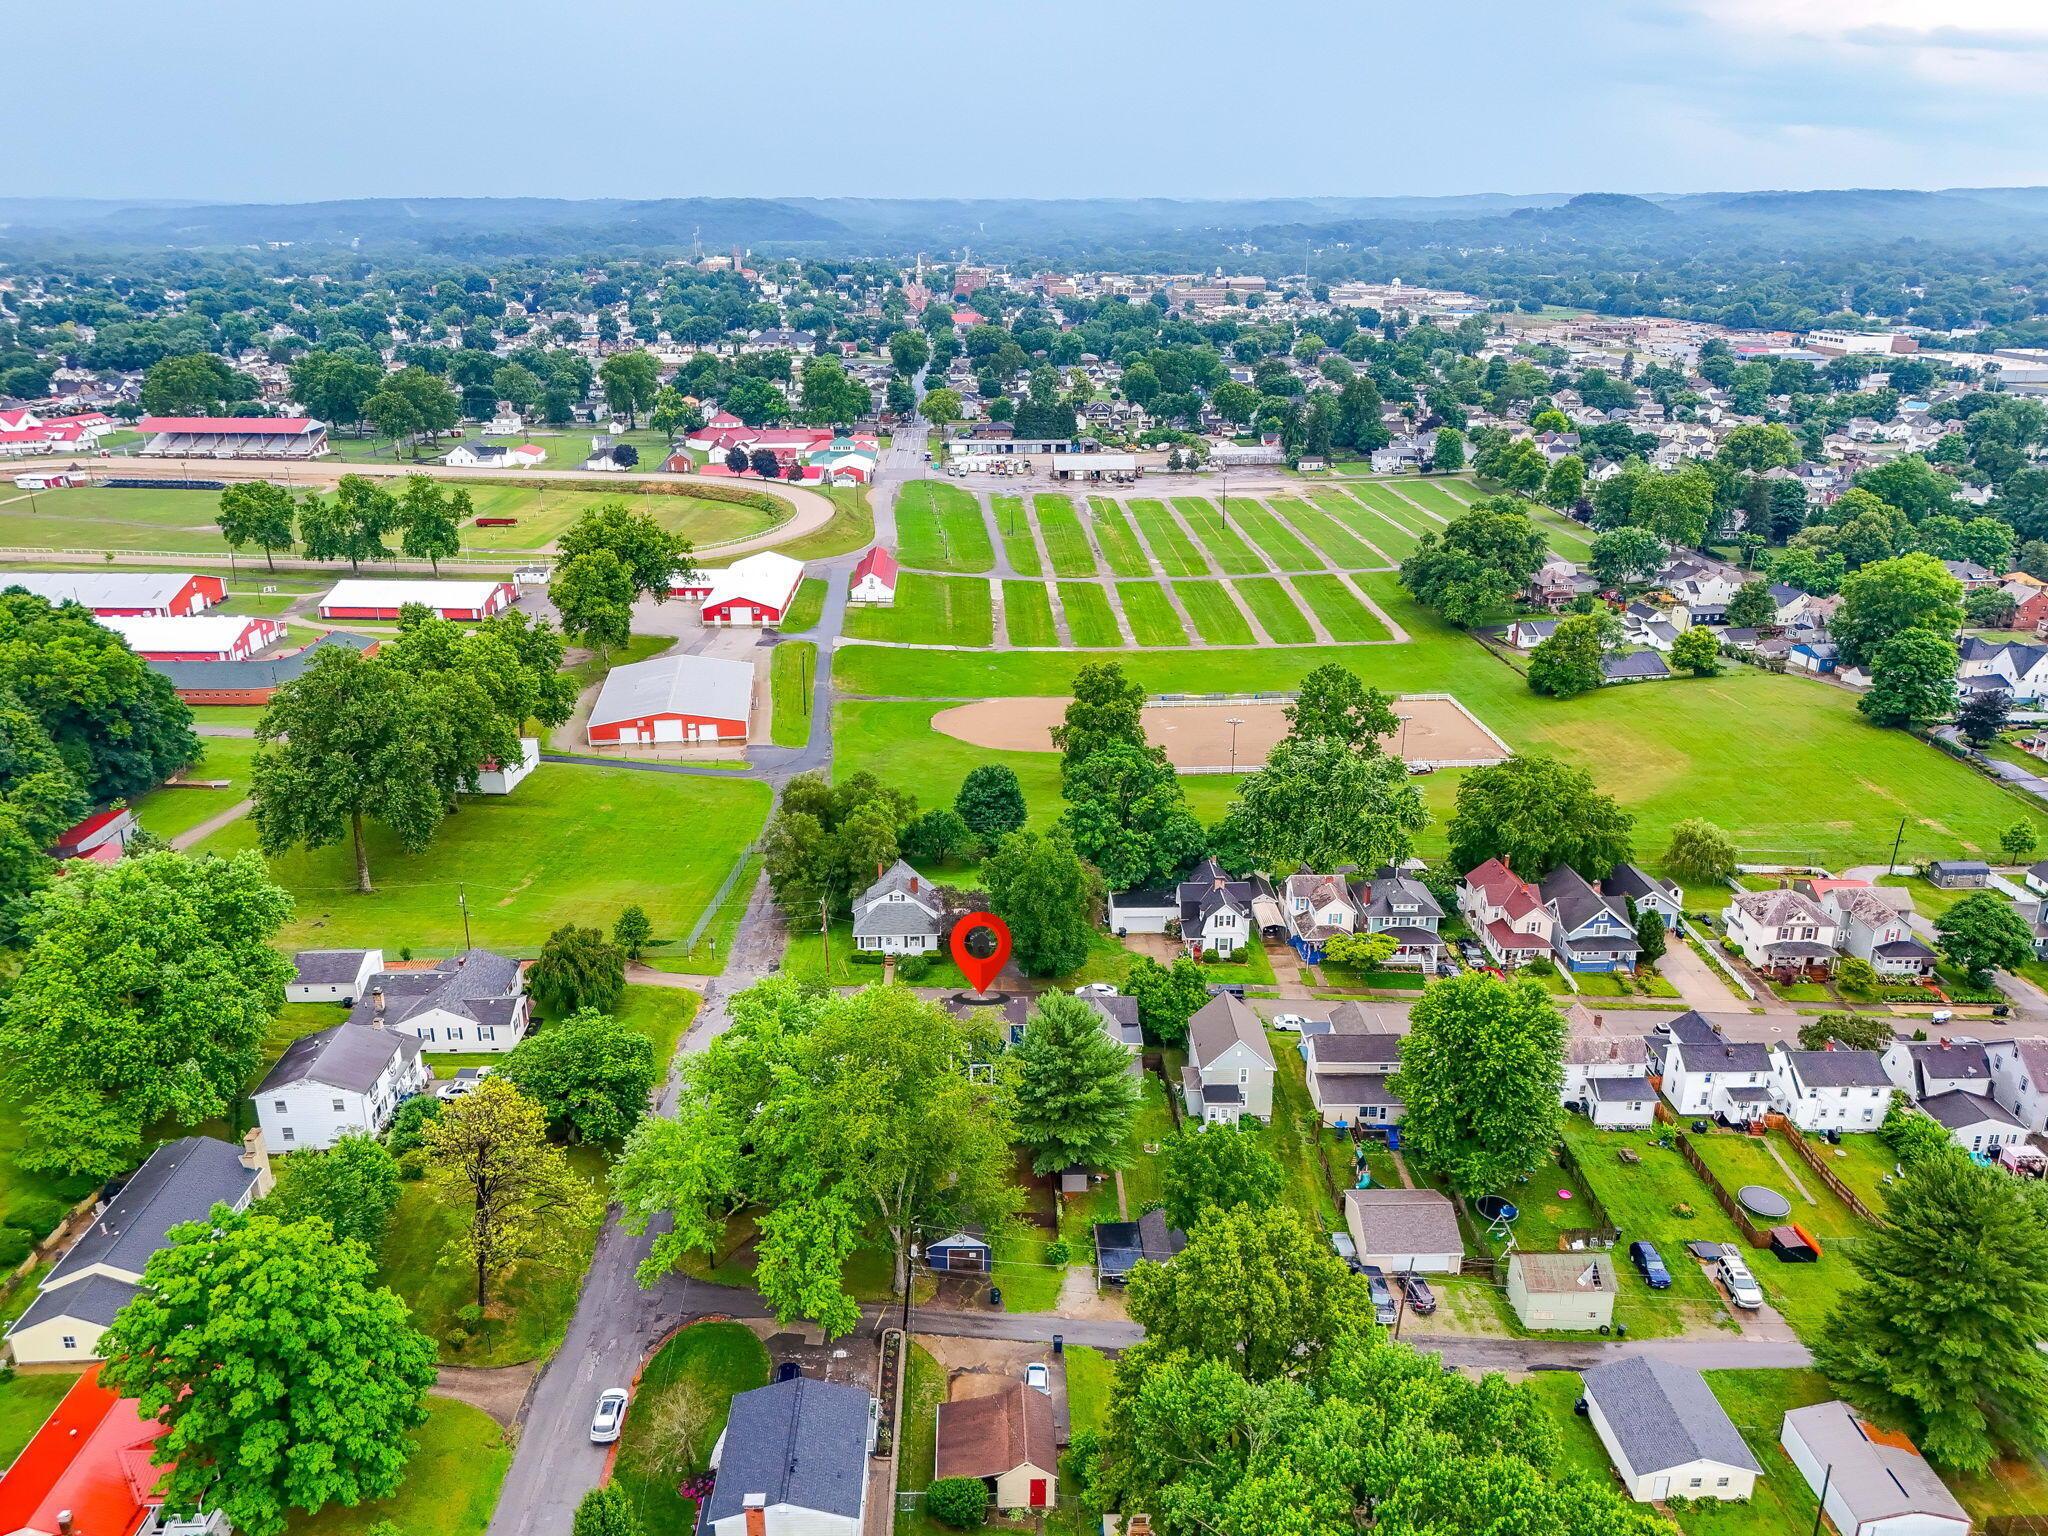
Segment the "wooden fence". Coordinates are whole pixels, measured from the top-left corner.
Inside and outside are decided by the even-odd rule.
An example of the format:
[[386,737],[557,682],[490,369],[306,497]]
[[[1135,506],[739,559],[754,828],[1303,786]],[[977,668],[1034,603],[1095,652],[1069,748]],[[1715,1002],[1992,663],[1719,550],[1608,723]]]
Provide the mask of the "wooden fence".
[[1827,1164],[1825,1159],[1797,1127],[1780,1116],[1767,1116],[1767,1123],[1782,1129],[1787,1140],[1824,1186],[1861,1218],[1876,1225],[1882,1225],[1883,1221]]
[[1754,1223],[1694,1148],[1689,1137],[1682,1131],[1674,1131],[1673,1139],[1682,1156],[1705,1184],[1723,1211],[1752,1246],[1761,1248],[1768,1246],[1768,1237]]

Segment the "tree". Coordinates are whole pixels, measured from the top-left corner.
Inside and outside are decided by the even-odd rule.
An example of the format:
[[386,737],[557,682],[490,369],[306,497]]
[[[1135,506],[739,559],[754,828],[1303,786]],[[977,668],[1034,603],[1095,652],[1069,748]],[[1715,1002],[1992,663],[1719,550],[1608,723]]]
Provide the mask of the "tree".
[[979,764],[968,772],[956,796],[953,806],[971,832],[987,844],[993,844],[1007,834],[1022,829],[1027,817],[1026,803],[1016,771],[1006,764]]
[[934,1479],[926,1490],[924,1510],[931,1518],[946,1526],[956,1529],[977,1529],[986,1524],[990,1498],[986,1484],[980,1478],[957,1476]]
[[1166,1141],[1163,1150],[1164,1211],[1169,1225],[1184,1232],[1193,1229],[1209,1212],[1244,1207],[1256,1211],[1281,1206],[1286,1174],[1276,1156],[1265,1147],[1260,1125],[1247,1119],[1227,1124],[1195,1124],[1182,1127]]
[[1835,977],[1839,990],[1846,994],[1861,997],[1870,997],[1876,993],[1882,980],[1872,963],[1859,957],[1851,955],[1842,957],[1837,963]]
[[555,568],[548,592],[566,634],[597,652],[600,662],[608,660],[610,652],[629,643],[635,595],[632,575],[611,550],[602,549],[567,559]]
[[2000,834],[1999,845],[2004,862],[2015,865],[2027,862],[2036,850],[2038,843],[2034,828],[2026,821],[2017,821],[2010,825]]
[[1548,460],[1540,447],[1528,438],[1491,442],[1480,448],[1471,462],[1480,479],[1493,481],[1508,490],[1524,495],[1534,495],[1544,483],[1549,469]]
[[1561,621],[1549,637],[1540,642],[1532,653],[1526,682],[1533,692],[1566,700],[1599,689],[1605,682],[1606,641],[1614,622],[1605,612],[1572,616]]
[[1914,1161],[1888,1191],[1887,1220],[1850,1249],[1848,1257],[1861,1279],[1836,1308],[1815,1345],[1816,1364],[1845,1394],[1884,1423],[1902,1426],[1932,1461],[1954,1470],[1979,1471],[2004,1447],[2033,1454],[2048,1446],[2048,1362],[2036,1345],[2048,1330],[2048,1221],[2042,1207],[2000,1171],[1944,1155]]
[[1991,629],[2002,629],[2010,627],[2015,617],[2017,605],[2013,597],[2000,587],[1981,587],[1967,593],[1964,600],[1964,610],[1967,623],[1973,627]]
[[223,540],[238,550],[251,542],[264,551],[268,568],[274,570],[274,552],[292,548],[296,504],[288,488],[260,480],[230,484],[220,494],[217,521]]
[[499,1074],[543,1108],[550,1133],[583,1142],[604,1143],[622,1140],[647,1112],[649,1099],[661,1075],[652,1043],[646,1036],[605,1011],[587,1007],[551,1022],[522,1040],[504,1060]]
[[1903,1092],[1895,1091],[1886,1115],[1877,1133],[1882,1143],[1893,1152],[1898,1162],[1906,1168],[1928,1158],[1956,1158],[1962,1151],[1945,1126],[1914,1106]]
[[776,478],[781,474],[781,463],[773,449],[764,446],[754,449],[749,459],[749,463],[754,473],[763,479]]
[[1683,631],[1672,645],[1671,656],[1672,665],[1691,671],[1694,675],[1703,677],[1716,675],[1721,669],[1720,642],[1711,630],[1695,626]]
[[307,556],[316,560],[348,559],[356,571],[363,560],[389,559],[391,554],[382,539],[398,521],[397,501],[379,484],[361,475],[342,475],[332,497],[324,501],[309,492],[300,507],[300,529]]
[[652,926],[641,905],[633,904],[623,909],[613,928],[613,943],[631,960],[638,962],[652,936]]
[[1259,869],[1281,871],[1304,865],[1315,870],[1334,870],[1350,865],[1366,870],[1402,863],[1413,851],[1413,836],[1430,822],[1419,790],[1400,759],[1357,751],[1331,736],[1300,741],[1291,735],[1274,748],[1264,767],[1246,778],[1228,816],[1238,845]]
[[1662,539],[1646,528],[1623,526],[1596,535],[1592,542],[1590,561],[1592,572],[1604,586],[1628,587],[1651,581],[1662,567],[1666,557],[1666,547]]
[[1615,865],[1632,857],[1631,819],[1611,797],[1595,791],[1590,773],[1539,754],[1518,754],[1504,762],[1470,771],[1459,787],[1448,837],[1452,865],[1463,873],[1496,856],[1524,879],[1539,880],[1563,863],[1589,879],[1604,879]]
[[608,501],[582,514],[561,536],[556,545],[560,559],[565,562],[604,550],[612,554],[628,575],[633,596],[666,602],[675,584],[699,577],[690,541],[662,527],[651,513],[629,509],[622,501]]
[[348,836],[353,843],[359,893],[372,891],[365,826],[373,818],[389,828],[408,852],[423,852],[446,814],[448,798],[421,743],[432,735],[418,684],[386,659],[340,648],[321,652],[304,672],[279,688],[258,724],[251,787],[259,845],[272,856],[293,847],[322,848]]
[[658,386],[659,364],[652,354],[639,348],[610,355],[599,365],[598,376],[608,410],[616,414],[622,411],[626,414],[629,431],[637,427],[637,414],[652,407]]
[[962,405],[959,393],[955,390],[943,387],[926,391],[918,404],[918,412],[927,422],[942,426],[961,418]]
[[1737,857],[1734,842],[1725,831],[1705,819],[1695,817],[1681,820],[1673,826],[1671,840],[1663,859],[1665,866],[1681,879],[1700,884],[1725,884],[1736,872]]
[[1872,685],[1859,701],[1859,710],[1876,725],[1907,727],[1940,719],[1954,711],[1956,696],[1957,646],[1948,636],[1921,629],[1908,629],[1883,642],[1871,663]]
[[600,1484],[589,1489],[581,1498],[574,1513],[570,1536],[647,1536],[636,1510],[632,1496],[622,1482],[614,1481]]
[[1466,972],[1430,986],[1411,1012],[1411,1032],[1401,1045],[1401,1063],[1390,1084],[1406,1106],[1402,1127],[1403,1147],[1420,1166],[1447,1180],[1469,1198],[1503,1189],[1535,1167],[1559,1136],[1563,1115],[1560,1094],[1563,1073],[1564,1021],[1538,981],[1505,981],[1481,972]]
[[645,1231],[657,1216],[666,1219],[640,1272],[642,1284],[655,1284],[693,1252],[713,1252],[730,1216],[745,1205],[759,1213],[756,1285],[780,1319],[809,1318],[835,1337],[859,1325],[859,1306],[843,1287],[843,1263],[857,1246],[883,1236],[904,1278],[913,1232],[1002,1224],[1015,1208],[1010,1123],[1002,1094],[966,1068],[996,1058],[995,1030],[979,1019],[962,1021],[903,987],[879,986],[844,995],[809,990],[787,976],[774,976],[732,996],[732,1026],[687,1061],[675,1119],[650,1117],[634,1132],[614,1170],[613,1185],[630,1231]]
[[325,1152],[302,1151],[283,1161],[277,1185],[264,1209],[282,1222],[324,1220],[337,1240],[358,1243],[368,1252],[377,1254],[400,1195],[400,1176],[396,1156],[381,1143],[365,1133],[350,1132],[340,1135]]
[[401,551],[409,560],[428,559],[437,577],[439,559],[454,557],[460,550],[460,527],[474,515],[468,492],[460,486],[449,488],[425,475],[409,475],[397,506],[397,522],[401,532]]
[[2000,688],[1981,692],[1973,692],[1964,698],[1956,712],[1956,724],[1966,738],[1980,748],[1996,740],[2006,725],[2010,704],[2010,695]]
[[1125,675],[1119,662],[1092,662],[1077,669],[1072,686],[1072,697],[1064,713],[1062,723],[1051,731],[1052,746],[1063,754],[1063,765],[1079,762],[1107,744],[1126,743],[1143,748],[1146,744],[1140,716],[1146,696],[1143,686]]
[[1917,552],[1870,564],[1846,577],[1841,584],[1841,601],[1828,627],[1845,666],[1868,666],[1886,642],[1909,630],[1920,630],[1951,638],[1964,622],[1961,585],[1933,555]]
[[1559,509],[1568,509],[1577,504],[1583,494],[1586,481],[1585,462],[1574,454],[1568,454],[1550,466],[1541,491],[1541,498],[1546,504]]
[[1743,584],[1730,599],[1725,614],[1727,624],[1731,627],[1760,629],[1775,624],[1777,604],[1770,591],[1770,583],[1762,578]]
[[1802,1050],[1823,1050],[1833,1043],[1847,1048],[1882,1052],[1896,1042],[1891,1025],[1881,1017],[1838,1011],[1820,1014],[1801,1025],[1797,1041]]
[[1463,433],[1458,428],[1446,426],[1436,432],[1433,447],[1432,467],[1437,473],[1450,474],[1462,470],[1465,463],[1465,447]]
[[161,1121],[189,1125],[227,1114],[261,1064],[262,1045],[283,999],[292,966],[271,944],[293,908],[256,853],[200,860],[160,851],[102,867],[81,861],[35,897],[20,922],[27,947],[0,1017],[0,1082],[6,1086],[10,1119],[26,1133],[27,1144],[16,1156],[23,1167],[106,1178],[134,1166],[147,1128]]
[[728,471],[735,475],[745,474],[749,466],[750,458],[745,449],[736,445],[729,448],[724,457],[724,464]]
[[1646,906],[1636,914],[1634,929],[1639,947],[1639,958],[1643,964],[1654,966],[1666,951],[1668,939],[1664,919],[1654,908]]
[[625,955],[621,949],[607,940],[601,929],[568,923],[552,931],[526,975],[527,992],[546,1013],[563,1016],[589,1009],[611,1012],[623,996],[625,984]]
[[2031,929],[2016,907],[1988,891],[1978,891],[1964,897],[1935,919],[1935,926],[1943,956],[1965,974],[1972,987],[1986,986],[1995,969],[2016,970],[2033,957]]
[[574,1262],[579,1231],[595,1211],[593,1193],[562,1152],[545,1140],[546,1111],[505,1077],[493,1073],[466,1095],[448,1102],[440,1116],[422,1129],[426,1185],[436,1199],[465,1216],[448,1240],[444,1261],[471,1269],[476,1306],[487,1306],[489,1281],[518,1261],[549,1267]]
[[217,408],[234,401],[254,400],[257,392],[252,380],[233,369],[220,357],[203,352],[161,357],[147,367],[141,387],[140,404],[149,415],[188,416],[215,414]]
[[902,829],[900,841],[902,856],[922,863],[941,864],[971,859],[981,848],[981,842],[956,811],[944,806],[920,814]]
[[1113,890],[1145,885],[1174,875],[1199,856],[1204,840],[1203,828],[1187,807],[1180,779],[1161,750],[1124,740],[1104,741],[1082,758],[1068,753],[1062,776],[1067,807],[1060,823],[1076,853],[1093,865]]
[[867,387],[849,378],[842,363],[835,357],[817,357],[805,363],[801,378],[801,414],[806,423],[821,426],[848,426],[871,409],[871,398]]
[[[786,419],[790,412],[788,401],[782,390],[765,379],[752,376],[736,378],[721,400],[725,409],[749,426],[760,427]],[[926,398],[927,407],[930,402],[929,394]]]
[[1331,663],[1314,668],[1301,682],[1292,701],[1283,709],[1291,738],[1301,741],[1333,739],[1362,752],[1378,752],[1380,739],[1396,734],[1401,724],[1388,695],[1365,684],[1356,673],[1341,664]]
[[169,1510],[217,1510],[244,1536],[282,1536],[292,1516],[389,1496],[399,1487],[412,1447],[408,1434],[426,1421],[425,1395],[436,1378],[434,1345],[412,1327],[403,1301],[374,1283],[375,1261],[360,1243],[335,1240],[321,1222],[282,1222],[262,1207],[239,1213],[217,1204],[207,1219],[174,1226],[145,1267],[142,1286],[101,1338],[101,1386],[137,1400],[140,1413],[167,1426],[152,1458],[166,1469],[159,1489]]
[[928,338],[918,331],[905,329],[896,331],[889,337],[886,345],[894,369],[897,373],[907,376],[916,374],[931,358],[931,346]]
[[393,389],[385,388],[375,392],[362,404],[363,416],[376,430],[379,436],[390,439],[396,447],[401,441],[408,442],[425,430],[425,423],[415,406],[405,395]]
[[1401,580],[1413,596],[1456,627],[1468,628],[1504,611],[1524,589],[1544,558],[1545,540],[1513,498],[1485,498],[1451,520],[1441,533],[1426,533],[1401,568]]
[[983,879],[993,911],[1003,918],[1011,931],[1013,957],[1025,975],[1052,976],[1077,970],[1086,959],[1101,902],[1100,880],[1082,860],[1062,827],[1048,834],[1017,832],[1003,839],[983,866]]
[[1134,958],[1125,977],[1124,992],[1137,1003],[1141,1027],[1150,1038],[1163,1044],[1177,1047],[1185,1044],[1189,1018],[1209,1001],[1208,984],[1200,964],[1184,954],[1176,956],[1170,968],[1143,954]]
[[1139,1099],[1128,1049],[1105,1030],[1101,1013],[1077,996],[1054,992],[1042,994],[1019,1044],[1004,1056],[1005,1083],[1017,1140],[1031,1151],[1033,1171],[1043,1176],[1074,1165],[1098,1169],[1118,1168],[1129,1161],[1128,1141]]

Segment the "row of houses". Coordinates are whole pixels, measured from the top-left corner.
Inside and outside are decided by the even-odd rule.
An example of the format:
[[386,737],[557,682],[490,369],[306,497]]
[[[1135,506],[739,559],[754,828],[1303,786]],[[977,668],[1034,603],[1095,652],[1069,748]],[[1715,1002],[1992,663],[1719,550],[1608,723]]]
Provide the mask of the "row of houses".
[[1570,866],[1560,866],[1538,883],[1524,880],[1496,858],[1467,873],[1459,884],[1460,914],[1496,964],[1509,970],[1543,957],[1570,971],[1595,973],[1634,970],[1641,951],[1635,928],[1642,912],[1654,912],[1669,930],[1680,931],[1683,926],[1683,893],[1675,884],[1652,877],[1631,863],[1619,864],[1604,881],[1588,881]]

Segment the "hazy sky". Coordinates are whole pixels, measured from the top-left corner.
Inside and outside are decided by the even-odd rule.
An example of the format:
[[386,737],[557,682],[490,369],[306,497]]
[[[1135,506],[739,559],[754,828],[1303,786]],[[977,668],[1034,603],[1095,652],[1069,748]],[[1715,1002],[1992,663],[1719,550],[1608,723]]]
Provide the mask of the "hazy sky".
[[1445,0],[1418,6],[1383,0],[974,0],[949,8],[891,0],[730,0],[717,6],[633,0],[210,0],[102,0],[93,6],[21,5],[7,23],[14,68],[0,97],[0,139],[15,149],[0,194],[280,201],[379,195],[1230,196],[2040,184],[2048,174],[2048,0]]

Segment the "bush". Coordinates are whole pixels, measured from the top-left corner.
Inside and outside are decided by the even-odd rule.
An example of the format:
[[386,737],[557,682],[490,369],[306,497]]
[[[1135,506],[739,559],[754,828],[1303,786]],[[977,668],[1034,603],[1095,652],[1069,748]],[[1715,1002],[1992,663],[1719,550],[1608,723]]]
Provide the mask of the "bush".
[[1556,975],[1556,964],[1547,957],[1539,955],[1528,960],[1522,968],[1532,975],[1542,977]]
[[423,1140],[426,1124],[440,1117],[443,1107],[441,1101],[430,1094],[420,1094],[401,1102],[394,1112],[386,1137],[386,1145],[393,1154],[403,1158],[420,1147]]
[[907,984],[914,984],[924,979],[930,971],[932,963],[929,956],[920,954],[906,956],[897,962],[896,971],[897,979]]
[[7,1219],[7,1225],[20,1227],[40,1237],[53,1231],[72,1209],[67,1202],[52,1196],[33,1196],[21,1200]]
[[1696,1214],[1694,1209],[1688,1202],[1678,1202],[1672,1207],[1671,1214],[1676,1218],[1686,1220],[1693,1220]]
[[872,951],[854,950],[850,956],[850,963],[856,965],[870,965],[879,967],[884,963],[885,957],[881,952]]
[[36,1235],[22,1228],[11,1226],[0,1227],[0,1269],[11,1269],[24,1261],[33,1249],[37,1240]]
[[1072,1254],[1071,1245],[1064,1239],[1057,1239],[1048,1246],[1044,1260],[1049,1264],[1064,1266],[1071,1261]]
[[931,1518],[956,1529],[975,1529],[986,1524],[989,1504],[988,1494],[982,1480],[966,1477],[936,1479],[926,1491],[925,1511]]
[[469,1303],[458,1309],[455,1317],[464,1327],[474,1330],[483,1322],[484,1309],[476,1303]]
[[461,1327],[453,1327],[444,1334],[444,1343],[451,1352],[459,1353],[465,1348],[470,1338],[469,1331]]

